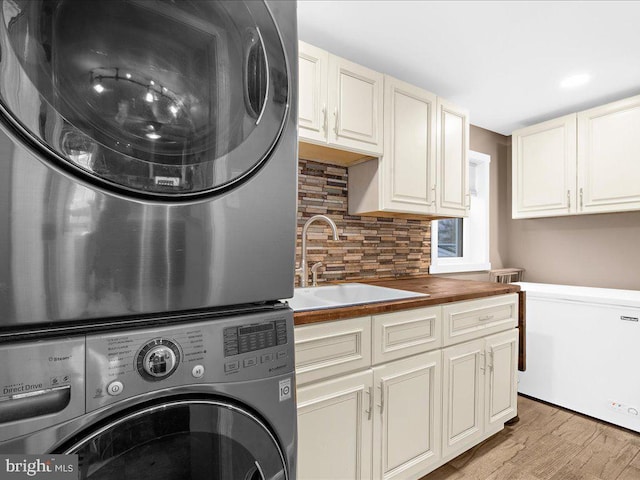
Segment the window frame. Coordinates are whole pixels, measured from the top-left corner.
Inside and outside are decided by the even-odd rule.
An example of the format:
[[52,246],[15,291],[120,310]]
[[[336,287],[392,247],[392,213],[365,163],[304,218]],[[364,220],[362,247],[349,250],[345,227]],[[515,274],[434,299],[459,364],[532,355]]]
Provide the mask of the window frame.
[[[475,196],[470,193],[470,200],[469,215],[463,219],[463,226],[462,257],[438,257],[438,220],[433,220],[431,224],[431,264],[429,268],[429,274],[473,272],[486,271],[492,270],[489,256],[490,240],[490,169],[491,155],[469,150],[468,158],[469,168],[475,167],[476,171],[475,180],[479,194]],[[472,244],[471,238],[476,239]],[[481,241],[476,240],[481,237]]]

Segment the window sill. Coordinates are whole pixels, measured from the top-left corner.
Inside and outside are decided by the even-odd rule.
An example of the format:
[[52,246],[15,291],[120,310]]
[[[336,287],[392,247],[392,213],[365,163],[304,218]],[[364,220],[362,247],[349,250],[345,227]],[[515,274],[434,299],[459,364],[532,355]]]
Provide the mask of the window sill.
[[491,263],[479,263],[477,264],[461,264],[439,265],[430,265],[429,270],[429,274],[452,273],[475,272],[483,271],[487,271],[491,270]]

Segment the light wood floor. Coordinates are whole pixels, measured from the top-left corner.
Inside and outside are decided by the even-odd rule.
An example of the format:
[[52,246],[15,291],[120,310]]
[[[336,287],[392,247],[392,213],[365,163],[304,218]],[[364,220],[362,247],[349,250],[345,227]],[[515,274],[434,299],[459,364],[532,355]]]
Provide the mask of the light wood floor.
[[520,422],[504,430],[420,480],[640,480],[640,435],[581,415],[520,396],[518,402]]

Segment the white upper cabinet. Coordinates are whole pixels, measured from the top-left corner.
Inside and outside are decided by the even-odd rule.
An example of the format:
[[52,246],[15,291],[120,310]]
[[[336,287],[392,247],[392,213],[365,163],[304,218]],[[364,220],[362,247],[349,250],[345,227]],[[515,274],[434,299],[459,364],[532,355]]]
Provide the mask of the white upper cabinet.
[[597,213],[613,211],[635,210],[640,209],[640,95],[578,113],[578,207],[580,213]]
[[379,166],[382,170],[382,210],[404,212],[435,213],[436,162],[435,135],[436,113],[436,95],[399,80],[386,76],[385,80],[384,101],[384,122],[385,144],[384,153]]
[[372,155],[378,155],[382,154],[383,88],[383,75],[377,72],[334,55],[329,55],[329,88],[328,92],[329,106],[333,129],[329,134],[328,142],[331,145],[344,147]]
[[467,214],[468,168],[467,158],[469,126],[467,113],[429,92],[389,76],[385,76],[384,103],[384,154],[381,158],[351,166],[349,170],[349,213],[363,215],[388,215],[399,214],[461,217]]
[[561,117],[513,132],[512,207],[512,218],[526,218],[595,213],[615,212],[640,209],[640,145],[640,95],[581,112]]
[[304,42],[299,43],[299,158],[349,166],[349,213],[356,215],[458,217],[467,216],[469,207],[468,176],[469,113],[425,90],[336,56]]
[[349,170],[349,209],[351,214],[370,214],[376,212],[384,212],[426,214],[436,214],[436,111],[437,97],[431,93],[386,75],[384,94],[384,122],[385,148],[382,158],[352,166]]
[[513,187],[512,208],[513,218],[545,217],[575,213],[575,209],[576,147],[576,115],[573,114],[515,131],[512,136],[513,154],[513,168],[512,175]]
[[326,51],[303,42],[299,42],[299,134],[301,138],[318,142],[326,142],[328,130],[328,119],[327,88],[329,55]]
[[303,42],[299,42],[299,137],[300,141],[354,152],[366,156],[378,156],[382,154],[383,74],[331,54],[323,50]]
[[437,199],[436,206],[438,215],[454,217],[467,217],[470,200],[468,185],[468,159],[469,125],[468,112],[439,97],[437,107],[437,144],[436,148],[437,156]]

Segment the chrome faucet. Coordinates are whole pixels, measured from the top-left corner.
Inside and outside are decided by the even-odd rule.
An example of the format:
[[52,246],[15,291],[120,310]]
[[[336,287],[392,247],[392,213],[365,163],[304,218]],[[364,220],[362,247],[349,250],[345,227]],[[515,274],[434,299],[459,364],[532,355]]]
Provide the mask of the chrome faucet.
[[336,241],[339,239],[336,225],[332,219],[324,215],[314,215],[306,221],[303,227],[302,234],[301,257],[300,266],[296,269],[296,273],[300,274],[301,277],[300,282],[300,287],[308,287],[309,271],[307,261],[307,230],[315,221],[323,221],[329,224],[333,233],[333,240]]

